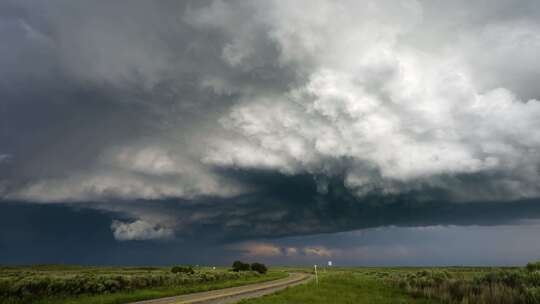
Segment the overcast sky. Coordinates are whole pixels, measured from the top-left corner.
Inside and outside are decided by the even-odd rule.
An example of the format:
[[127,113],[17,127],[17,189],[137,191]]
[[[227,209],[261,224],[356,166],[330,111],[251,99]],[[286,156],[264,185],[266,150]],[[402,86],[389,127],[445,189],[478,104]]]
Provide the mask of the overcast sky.
[[0,263],[166,264],[170,263],[227,264],[237,258],[280,264],[321,263],[331,259],[338,265],[514,265],[540,258],[540,50],[540,2],[533,0],[423,1],[404,0],[320,1],[89,1],[1,1],[0,7]]

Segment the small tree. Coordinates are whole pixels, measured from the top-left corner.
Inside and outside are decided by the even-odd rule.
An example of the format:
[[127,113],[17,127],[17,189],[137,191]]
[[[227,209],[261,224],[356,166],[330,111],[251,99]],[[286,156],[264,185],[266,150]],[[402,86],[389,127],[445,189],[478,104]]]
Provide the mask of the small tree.
[[261,274],[265,274],[266,273],[268,269],[267,269],[266,265],[265,265],[261,263],[252,263],[251,265],[251,269],[254,271],[256,271]]
[[250,265],[246,263],[244,263],[240,261],[235,261],[232,266],[233,271],[237,272],[240,271],[249,271],[250,269]]
[[538,271],[540,271],[540,261],[536,262],[531,262],[526,265],[527,270],[531,272]]

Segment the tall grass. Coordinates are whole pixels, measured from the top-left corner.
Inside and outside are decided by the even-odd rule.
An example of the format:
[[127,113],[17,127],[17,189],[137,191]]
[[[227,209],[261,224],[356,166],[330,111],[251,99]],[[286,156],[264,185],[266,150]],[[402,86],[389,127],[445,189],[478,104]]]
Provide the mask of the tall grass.
[[471,276],[465,276],[459,273],[443,270],[426,270],[410,273],[392,273],[387,276],[386,280],[415,296],[438,300],[442,303],[449,304],[527,304],[540,304],[540,271],[528,271],[524,269],[512,270],[501,269],[486,273],[481,273]]

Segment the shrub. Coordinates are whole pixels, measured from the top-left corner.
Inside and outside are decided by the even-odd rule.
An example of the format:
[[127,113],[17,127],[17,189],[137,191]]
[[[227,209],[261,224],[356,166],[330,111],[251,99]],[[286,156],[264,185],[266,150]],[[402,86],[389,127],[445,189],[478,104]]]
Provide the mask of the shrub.
[[240,271],[249,271],[250,269],[250,265],[246,263],[244,263],[240,261],[235,261],[232,266],[233,271],[237,272]]
[[172,266],[171,272],[176,274],[177,273],[183,273],[190,274],[194,274],[195,272],[191,266],[174,266],[173,268]]
[[526,265],[527,270],[531,272],[538,271],[540,270],[540,261],[536,262],[531,262]]
[[266,274],[267,270],[268,270],[266,266],[267,265],[265,265],[261,263],[252,263],[251,266],[251,270],[255,271],[261,274]]
[[527,302],[530,303],[540,303],[540,288],[538,287],[531,287],[533,288],[529,288],[526,290],[526,294]]
[[414,296],[425,297],[431,299],[439,299],[441,303],[450,304],[462,304],[466,303],[485,304],[540,304],[540,271],[519,269],[494,269],[487,272],[479,273],[474,276],[463,276],[456,272],[452,273],[444,271],[420,271],[415,273],[397,274],[386,279],[407,292]]
[[69,273],[55,274],[32,272],[25,273],[21,272],[9,276],[0,274],[0,303],[34,303],[38,299],[49,297],[68,297],[81,295],[104,294],[150,288],[157,288],[171,286],[188,286],[204,282],[215,282],[245,278],[258,276],[252,272],[206,272],[202,271],[192,274],[189,266],[175,266],[188,272],[180,272],[172,273],[166,270],[147,273],[131,273],[127,272],[113,273],[88,273],[80,272],[76,274]]

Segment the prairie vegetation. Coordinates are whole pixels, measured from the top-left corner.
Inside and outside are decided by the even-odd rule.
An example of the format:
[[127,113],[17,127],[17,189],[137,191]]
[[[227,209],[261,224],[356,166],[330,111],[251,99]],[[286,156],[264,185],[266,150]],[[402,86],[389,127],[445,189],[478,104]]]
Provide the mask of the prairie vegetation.
[[171,270],[172,273],[179,273],[194,274],[195,272],[192,266],[173,266]]
[[[313,280],[305,284],[289,288],[276,294],[256,299],[244,300],[243,304],[316,303],[424,304],[428,303],[455,304],[540,304],[540,263],[529,263],[526,267],[500,268],[476,267],[412,268],[405,267],[385,268],[323,268],[319,270],[319,285]],[[287,272],[311,271],[311,268],[274,268],[265,275],[260,274],[267,268],[262,264],[237,262],[230,268],[218,268],[179,266],[168,268],[144,267],[86,267],[70,266],[0,267],[0,303],[13,304],[31,303],[36,304],[105,304],[120,303],[237,286],[285,277]]]
[[454,271],[447,269],[437,269],[423,270],[404,274],[394,273],[387,274],[386,281],[398,286],[413,296],[439,300],[440,303],[449,304],[530,304],[540,304],[540,271],[530,263],[526,269],[494,269],[488,272],[479,272],[471,273]]
[[503,268],[477,267],[411,268],[406,267],[386,268],[338,268],[320,269],[319,274],[319,286],[314,282],[304,285],[290,288],[282,292],[257,299],[245,300],[241,304],[318,303],[393,303],[485,304],[540,304],[540,263],[530,263],[525,267],[507,267]]
[[176,266],[172,268],[144,267],[130,267],[126,268],[114,267],[45,266],[34,266],[32,267],[0,267],[0,303],[20,304],[25,303],[123,303],[132,301],[236,286],[284,277],[287,274],[280,272],[272,272],[265,276],[255,271],[235,272],[225,268],[214,269],[198,267],[194,268],[187,266]]

